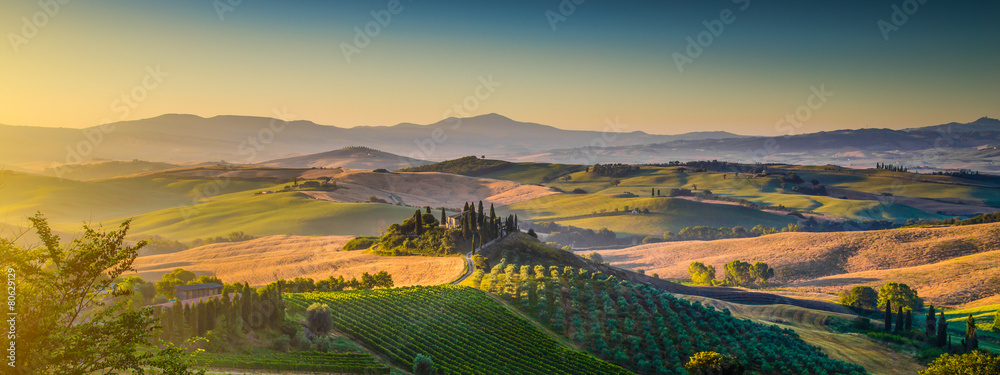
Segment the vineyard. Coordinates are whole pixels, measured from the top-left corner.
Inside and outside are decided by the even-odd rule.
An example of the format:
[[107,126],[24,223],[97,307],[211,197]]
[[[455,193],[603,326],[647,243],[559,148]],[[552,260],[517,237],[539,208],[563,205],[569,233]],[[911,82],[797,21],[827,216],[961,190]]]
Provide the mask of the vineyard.
[[431,287],[415,287],[362,291],[286,294],[287,304],[303,309],[314,302],[326,303],[332,309],[334,329],[355,339],[370,349],[386,355],[395,364],[406,369],[413,368],[413,360],[419,354],[431,356],[435,365],[445,373],[472,374],[628,374],[627,370],[565,347],[540,331],[529,322],[515,315],[481,291],[466,287],[444,285]]
[[866,371],[861,367],[830,359],[819,348],[807,345],[794,331],[733,318],[728,310],[719,311],[696,302],[692,303],[647,285],[629,283],[609,276],[571,267],[516,265],[502,260],[487,273],[478,272],[471,281],[481,289],[497,295],[583,348],[603,359],[642,374],[688,374],[682,365],[696,352],[713,351],[736,358],[750,370],[765,374],[862,374]]
[[314,372],[365,374],[390,374],[390,368],[380,363],[372,355],[360,353],[334,353],[293,351],[291,352],[274,352],[247,354],[231,353],[216,353],[200,352],[195,355],[194,360],[197,365],[215,368],[231,368],[257,370],[307,371]]

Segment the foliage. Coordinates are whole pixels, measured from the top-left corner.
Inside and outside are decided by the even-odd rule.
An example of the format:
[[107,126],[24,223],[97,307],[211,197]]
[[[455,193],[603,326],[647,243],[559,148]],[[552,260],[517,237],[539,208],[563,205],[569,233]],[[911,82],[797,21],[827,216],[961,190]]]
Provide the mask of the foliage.
[[711,285],[713,280],[715,279],[716,271],[714,266],[710,265],[706,265],[700,262],[693,262],[689,267],[688,271],[691,277],[693,283],[701,285]]
[[[735,318],[727,311],[719,311],[697,302],[693,303],[647,285],[621,281],[616,278],[578,268],[549,265],[508,263],[502,259],[477,287],[504,298],[512,305],[596,356],[639,373],[650,374],[675,374],[687,371],[677,365],[698,352],[713,351],[734,357],[748,369],[765,374],[839,374],[864,373],[862,368],[829,359],[817,348],[804,343],[794,331]],[[508,254],[513,257],[530,258],[527,254]]]
[[582,255],[583,258],[591,261],[595,263],[604,263],[603,257],[597,252],[593,252],[586,254]]
[[692,375],[732,375],[743,374],[745,371],[742,366],[735,357],[721,354],[713,351],[695,353],[684,366]]
[[314,303],[307,308],[307,322],[310,329],[321,334],[329,332],[332,327],[332,314],[329,306],[318,303]]
[[350,239],[344,246],[342,250],[348,251],[369,249],[378,239],[378,237],[366,236],[361,236]]
[[304,307],[315,302],[327,304],[338,313],[333,316],[335,329],[383,355],[402,368],[414,368],[414,360],[417,354],[431,355],[436,366],[445,373],[482,374],[570,373],[625,374],[625,370],[563,346],[480,291],[461,286],[444,285],[431,287],[412,287],[366,291],[290,294],[285,296],[291,305]]
[[571,245],[577,247],[593,247],[617,245],[625,243],[626,239],[619,239],[614,232],[606,228],[595,231],[591,229],[586,229],[570,226],[560,225],[550,221],[535,222],[531,224],[531,229],[540,231],[544,233],[549,233],[546,241],[558,243],[562,245]]
[[163,275],[160,281],[156,281],[156,289],[159,294],[166,296],[169,298],[173,298],[174,287],[177,286],[186,285],[197,277],[193,272],[184,270],[180,268],[177,268],[170,272]]
[[875,310],[878,306],[878,293],[873,288],[866,286],[855,286],[848,290],[845,290],[840,293],[840,303],[844,305],[862,309]]
[[949,354],[945,354],[935,360],[930,364],[928,369],[920,372],[920,375],[993,375],[1000,374],[1000,356],[984,351],[972,351],[974,352],[959,355]]
[[478,176],[501,170],[514,165],[509,162],[500,160],[484,159],[474,156],[467,156],[457,159],[449,160],[427,165],[399,169],[398,172],[436,172],[456,174],[470,176]]
[[908,310],[920,310],[923,306],[923,302],[918,296],[916,290],[911,289],[907,284],[901,283],[889,282],[880,287],[878,293],[878,309],[884,309],[888,300],[894,306],[902,306]]
[[435,366],[433,361],[431,357],[426,355],[419,354],[414,358],[413,371],[413,375],[433,375]]
[[114,371],[142,372],[156,369],[176,374],[193,374],[184,351],[172,345],[160,348],[153,345],[156,321],[150,309],[128,309],[128,301],[119,299],[133,291],[114,288],[116,280],[131,269],[139,249],[146,244],[141,241],[134,246],[126,245],[124,239],[131,223],[125,220],[116,231],[98,232],[85,225],[83,235],[68,245],[61,245],[59,236],[53,235],[45,219],[39,214],[29,218],[43,245],[36,248],[21,248],[8,239],[0,239],[0,261],[7,266],[6,272],[15,277],[17,293],[13,304],[7,307],[18,314],[7,319],[16,319],[16,337],[7,336],[16,342],[16,367],[21,373],[30,374],[62,373],[69,374],[104,373]]
[[766,263],[760,262],[752,264],[738,260],[734,260],[725,264],[724,269],[724,281],[726,285],[746,287],[763,287],[767,285],[768,281],[774,274],[774,270],[769,267]]
[[640,170],[640,167],[626,164],[614,163],[612,164],[596,164],[588,169],[587,171],[597,176],[604,177],[610,177],[617,178],[626,177]]

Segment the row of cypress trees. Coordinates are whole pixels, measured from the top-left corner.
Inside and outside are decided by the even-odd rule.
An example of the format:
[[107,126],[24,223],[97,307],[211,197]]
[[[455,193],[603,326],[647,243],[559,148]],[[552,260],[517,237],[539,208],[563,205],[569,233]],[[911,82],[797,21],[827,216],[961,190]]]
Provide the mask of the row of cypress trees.
[[275,285],[256,290],[246,284],[235,284],[236,290],[230,297],[228,286],[221,296],[217,296],[194,303],[186,304],[176,301],[169,307],[154,307],[154,317],[159,319],[163,328],[160,337],[164,341],[178,343],[194,337],[205,337],[208,332],[216,328],[216,324],[220,318],[241,325],[243,330],[250,332],[269,328],[280,329],[285,319],[285,310],[280,288]]
[[[950,352],[953,346],[950,337],[947,332],[947,321],[945,317],[944,311],[936,312],[934,306],[929,306],[926,317],[926,321],[925,330],[927,343],[936,347],[947,347]],[[892,311],[891,302],[887,300],[885,314],[885,331],[902,335],[912,329],[912,311],[907,311],[904,313],[902,306],[898,306],[895,316],[895,326],[893,326],[894,315]],[[979,347],[977,328],[973,315],[970,313],[966,323],[966,330],[965,337],[962,341],[962,349],[969,351],[977,350]]]

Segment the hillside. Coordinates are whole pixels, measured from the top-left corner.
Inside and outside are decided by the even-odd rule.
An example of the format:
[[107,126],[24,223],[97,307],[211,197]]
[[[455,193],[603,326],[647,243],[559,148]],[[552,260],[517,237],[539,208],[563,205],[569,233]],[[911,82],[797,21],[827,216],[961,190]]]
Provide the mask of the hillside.
[[929,303],[955,305],[982,298],[995,291],[987,290],[990,265],[996,257],[993,252],[1000,244],[1000,223],[953,227],[900,229],[879,231],[826,233],[781,233],[754,238],[650,244],[625,249],[598,251],[612,265],[632,269],[644,269],[648,273],[657,273],[665,278],[688,279],[687,269],[691,262],[697,261],[713,265],[721,272],[725,263],[735,259],[766,262],[778,271],[774,281],[794,288],[832,292],[854,285],[879,285],[886,280],[910,282]]
[[44,174],[55,176],[62,179],[85,180],[96,180],[116,178],[140,173],[170,169],[179,167],[178,165],[165,163],[143,161],[141,160],[134,160],[130,161],[109,161],[85,163],[63,165],[47,168]]
[[169,254],[143,256],[136,259],[134,266],[139,276],[147,280],[158,280],[164,274],[176,268],[192,271],[199,275],[214,275],[227,282],[247,282],[253,285],[263,285],[278,279],[292,279],[296,277],[308,277],[318,280],[331,276],[360,277],[365,272],[372,274],[384,270],[390,273],[396,286],[431,285],[445,283],[463,272],[464,261],[457,257],[384,257],[368,254],[361,251],[339,251],[352,236],[321,236],[315,237],[275,235],[242,242],[212,244]]
[[469,374],[628,374],[626,370],[570,348],[548,336],[535,326],[508,310],[484,293],[470,288],[446,285],[445,286],[402,288],[384,290],[288,294],[285,298],[292,307],[303,309],[315,302],[327,304],[335,311],[333,325],[335,330],[363,344],[366,348],[391,359],[392,363],[402,368],[410,369],[417,354],[430,355],[437,366],[447,372]]
[[402,156],[365,147],[353,146],[331,151],[319,153],[272,160],[255,164],[267,167],[292,168],[330,168],[363,169],[368,170],[383,169],[394,170],[402,168],[425,165],[431,162]]

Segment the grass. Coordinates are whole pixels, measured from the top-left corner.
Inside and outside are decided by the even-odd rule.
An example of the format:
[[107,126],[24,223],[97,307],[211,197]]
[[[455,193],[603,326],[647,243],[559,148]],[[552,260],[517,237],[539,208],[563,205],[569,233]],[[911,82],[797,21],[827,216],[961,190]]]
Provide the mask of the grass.
[[341,203],[312,199],[301,193],[279,193],[255,196],[252,190],[213,197],[204,202],[192,205],[164,209],[136,216],[133,223],[133,235],[157,235],[183,241],[212,236],[223,236],[233,231],[240,231],[257,236],[284,234],[309,235],[376,235],[380,227],[413,216],[413,208],[383,204],[363,203]]
[[558,175],[570,171],[581,168],[580,166],[562,164],[540,163],[528,162],[530,163],[517,163],[509,167],[502,170],[485,174],[479,177],[507,180],[527,184],[536,184],[543,183],[546,177]]
[[6,184],[0,196],[0,216],[9,221],[32,215],[40,211],[47,217],[54,228],[64,230],[78,230],[82,221],[95,222],[130,217],[149,212],[194,203],[200,195],[211,193],[225,194],[261,188],[270,185],[258,182],[232,180],[218,183],[210,179],[200,179],[180,180],[168,178],[141,177],[85,182],[28,174],[10,174],[6,180]]
[[[785,215],[773,214],[737,205],[701,203],[682,199],[666,198],[616,198],[611,196],[595,194],[580,195],[562,194],[538,198],[510,205],[506,208],[524,218],[534,220],[552,220],[560,224],[592,229],[607,228],[622,234],[660,236],[667,230],[677,232],[684,227],[693,226],[731,227],[739,225],[748,228],[758,225],[769,227],[783,227],[797,220]],[[626,206],[630,210],[649,210],[649,214],[633,214],[625,211]]]
[[954,334],[964,334],[966,327],[968,315],[972,314],[976,322],[978,335],[981,348],[996,352],[1000,352],[1000,333],[990,331],[994,322],[993,320],[996,313],[1000,308],[1000,304],[955,310],[945,310],[945,316],[948,323],[949,329]]

